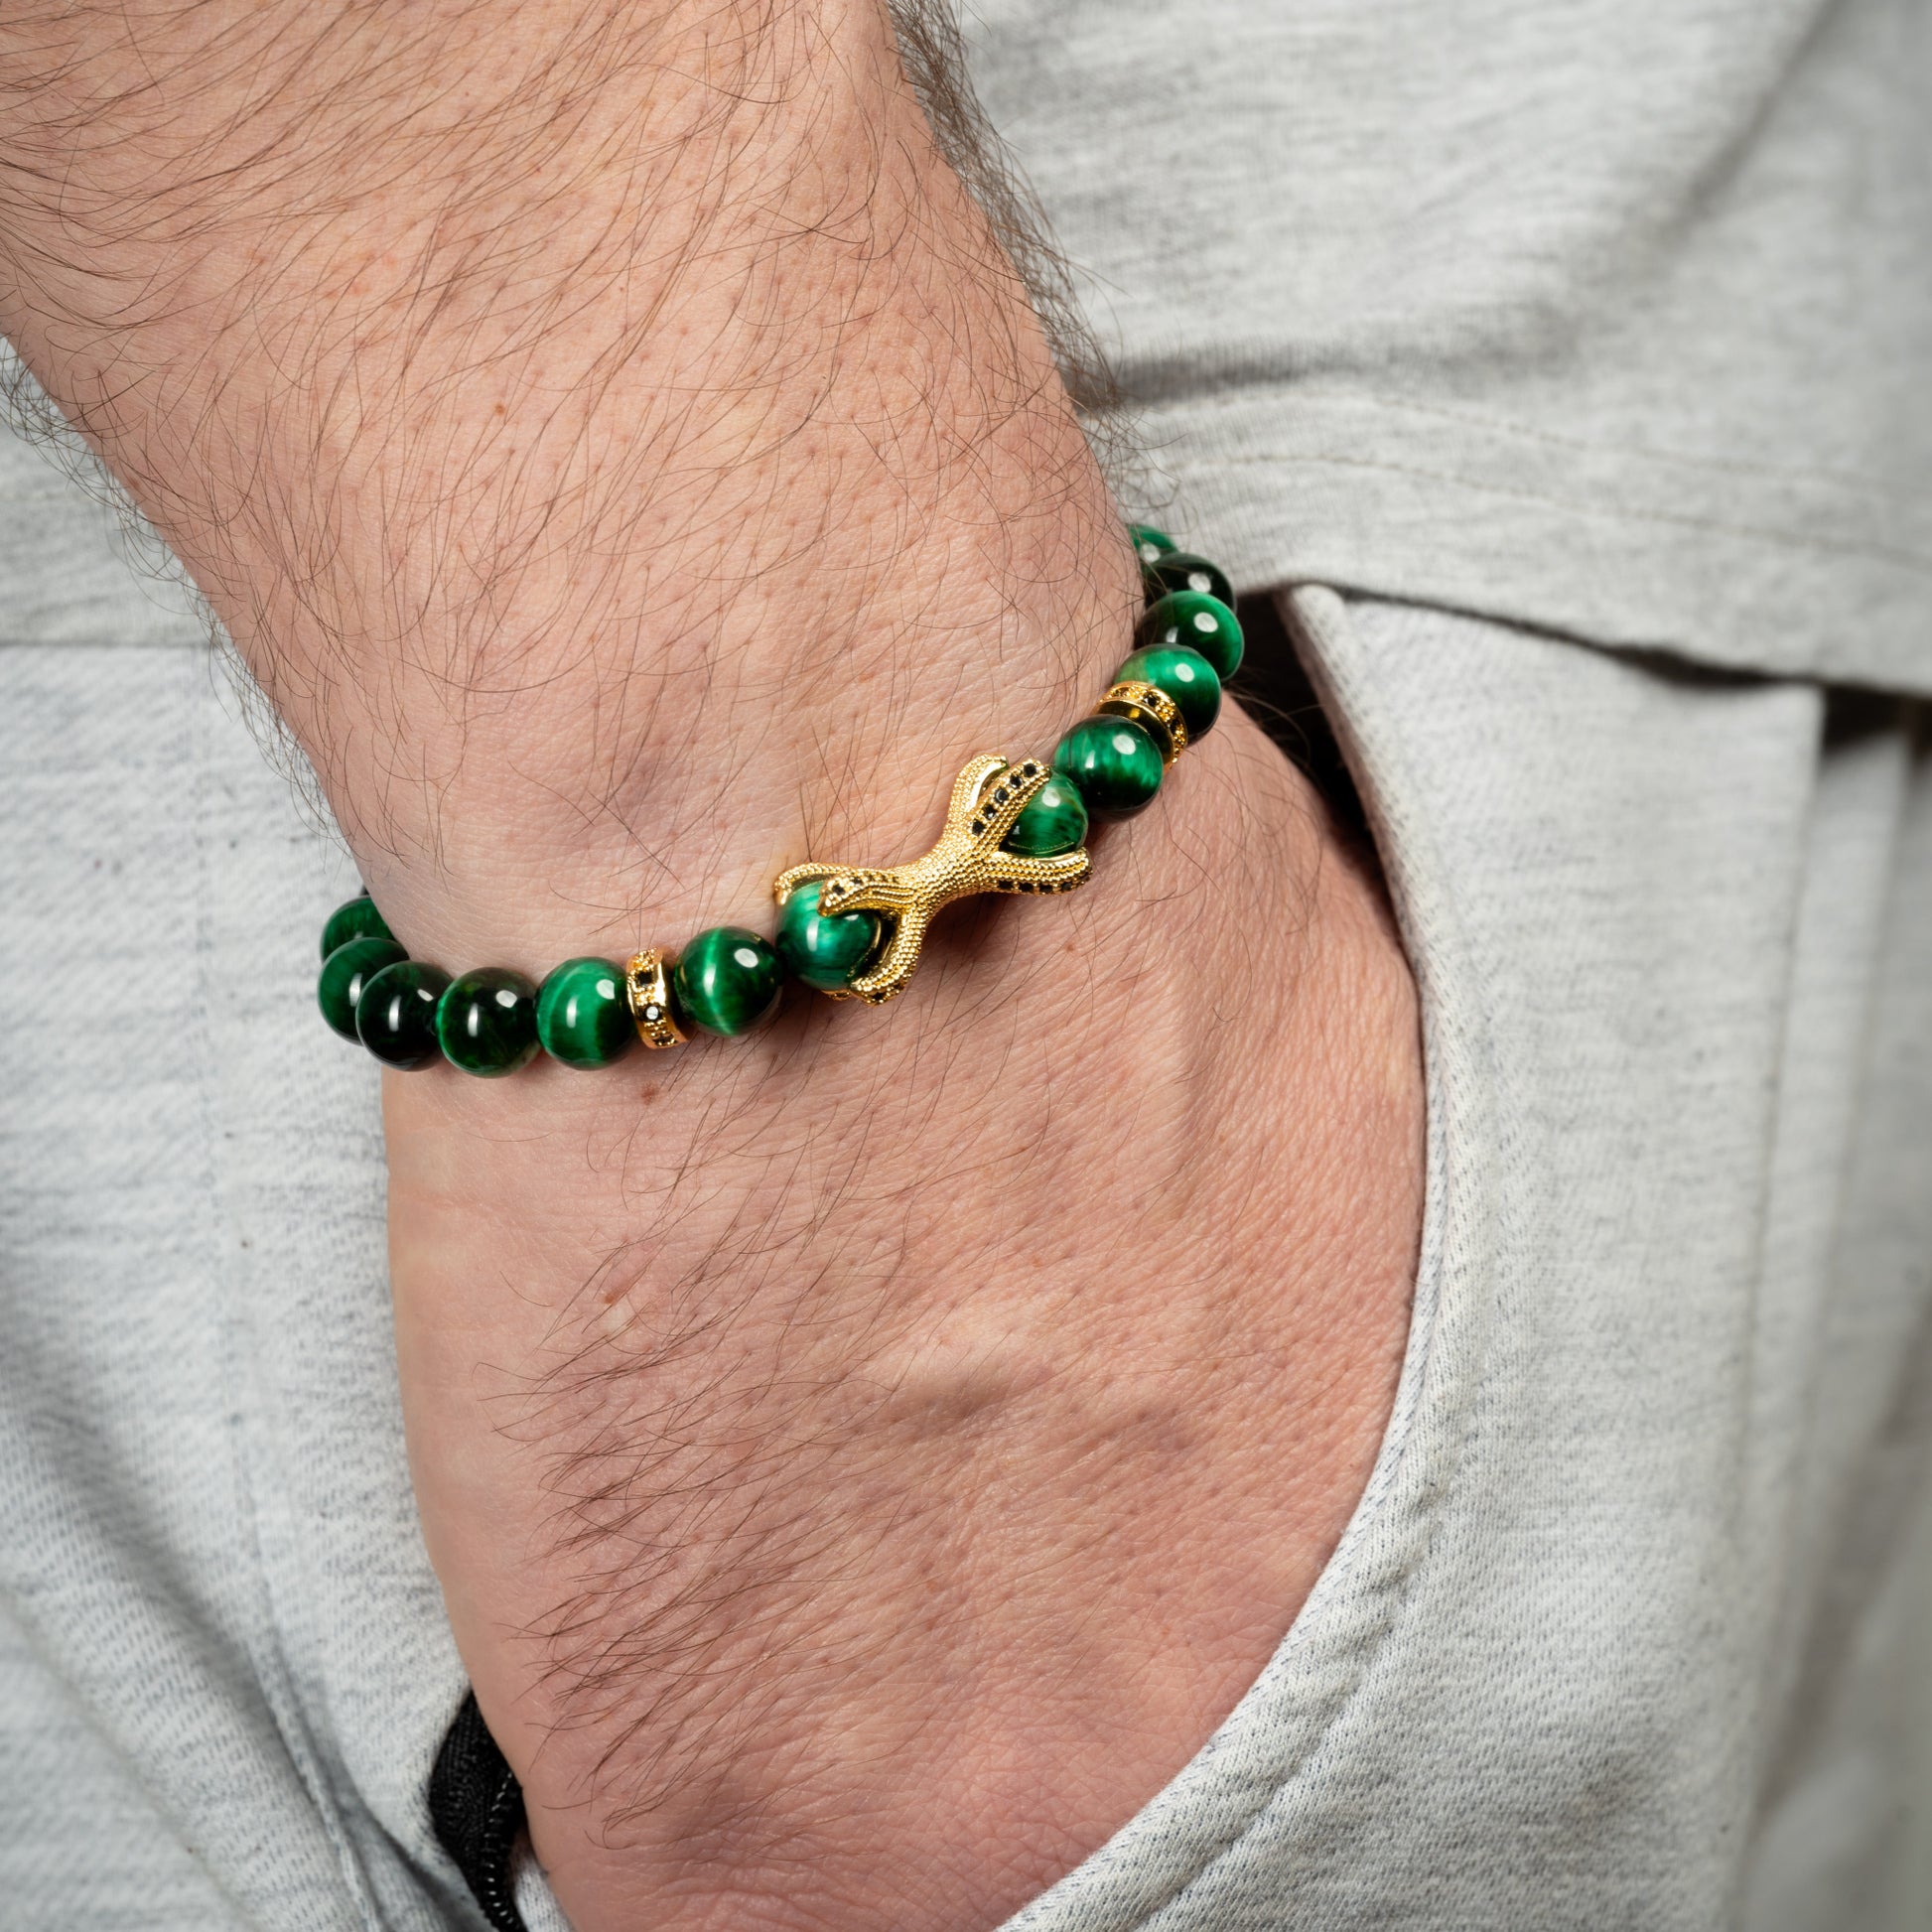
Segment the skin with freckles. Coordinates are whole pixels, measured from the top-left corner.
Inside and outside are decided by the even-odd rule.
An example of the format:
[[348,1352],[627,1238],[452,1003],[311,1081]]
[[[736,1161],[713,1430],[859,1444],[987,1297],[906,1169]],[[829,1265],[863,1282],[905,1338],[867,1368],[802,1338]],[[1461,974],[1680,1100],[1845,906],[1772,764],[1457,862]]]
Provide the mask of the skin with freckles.
[[[412,1467],[429,1548],[485,1717],[526,1786],[533,1840],[573,1925],[966,1932],[995,1923],[1096,1847],[1187,1760],[1268,1659],[1348,1518],[1383,1431],[1403,1340],[1420,1212],[1422,1091],[1413,989],[1379,896],[1303,781],[1232,704],[1141,817],[1096,835],[1094,883],[1060,899],[965,900],[940,914],[910,988],[879,1011],[794,990],[773,1027],[583,1073],[545,1062],[509,1081],[385,1074],[393,1289]],[[873,5],[136,5],[0,20],[0,326],[183,558],[316,770],[385,915],[413,954],[456,969],[628,953],[726,920],[771,929],[771,878],[811,858],[897,864],[932,844],[953,777],[975,753],[1044,756],[1125,655],[1140,595],[1113,504],[1009,255],[939,150]]]

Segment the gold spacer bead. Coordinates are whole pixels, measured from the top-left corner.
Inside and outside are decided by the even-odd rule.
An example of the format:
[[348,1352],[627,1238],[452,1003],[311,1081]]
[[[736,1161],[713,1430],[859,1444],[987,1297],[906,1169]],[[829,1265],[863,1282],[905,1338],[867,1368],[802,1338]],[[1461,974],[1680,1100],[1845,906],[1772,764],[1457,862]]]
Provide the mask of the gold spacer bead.
[[1094,714],[1124,717],[1148,730],[1162,754],[1164,766],[1171,766],[1186,748],[1187,736],[1185,725],[1175,700],[1158,686],[1145,681],[1129,680],[1114,684],[1094,707]]
[[626,1004],[639,1037],[647,1048],[659,1049],[684,1044],[688,1037],[674,1020],[669,988],[669,973],[676,960],[653,947],[630,958],[625,971]]

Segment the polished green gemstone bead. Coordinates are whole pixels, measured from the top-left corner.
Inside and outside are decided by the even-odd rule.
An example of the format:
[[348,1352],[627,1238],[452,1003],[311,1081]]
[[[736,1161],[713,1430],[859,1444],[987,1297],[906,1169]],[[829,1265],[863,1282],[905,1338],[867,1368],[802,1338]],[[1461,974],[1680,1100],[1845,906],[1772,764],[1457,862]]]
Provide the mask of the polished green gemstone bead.
[[866,910],[825,915],[818,910],[823,882],[809,881],[792,890],[781,909],[775,943],[778,956],[788,973],[819,991],[843,991],[874,957],[883,936],[884,923],[879,914]]
[[1190,744],[1210,732],[1221,708],[1221,684],[1212,667],[1201,653],[1184,646],[1136,649],[1114,672],[1115,683],[1132,681],[1153,684],[1173,700],[1178,709]]
[[1193,553],[1175,551],[1159,557],[1153,564],[1142,567],[1150,604],[1171,593],[1187,592],[1211,595],[1230,607],[1234,601],[1231,583],[1218,567]]
[[516,1071],[528,1063],[538,1049],[535,1013],[536,989],[525,976],[503,968],[483,968],[462,975],[445,989],[436,1008],[436,1029],[443,1055],[462,1070],[481,1077],[496,1077]]
[[435,1019],[439,1000],[450,979],[438,966],[404,958],[367,977],[355,1006],[355,1028],[362,1044],[382,1063],[401,1070],[414,1070],[436,1059],[440,1050]]
[[1096,715],[1079,721],[1060,741],[1053,758],[1053,769],[1077,786],[1089,811],[1101,816],[1124,817],[1142,810],[1159,791],[1164,768],[1161,753],[1150,734],[1129,719]]
[[1142,524],[1130,524],[1128,528],[1130,539],[1139,561],[1144,567],[1154,564],[1162,557],[1176,551],[1177,545],[1172,537],[1158,528]]
[[1004,848],[1026,858],[1057,857],[1076,850],[1085,842],[1089,824],[1088,811],[1079,790],[1070,780],[1055,776],[1048,779],[1021,811],[1004,843]]
[[637,1042],[637,1033],[628,1008],[623,970],[610,961],[595,957],[576,957],[560,963],[544,979],[536,995],[536,1033],[544,1050],[564,1064],[581,1069],[594,1069],[614,1063]]
[[321,955],[324,959],[350,939],[365,937],[393,939],[393,935],[370,897],[364,893],[337,907],[325,922],[321,944]]
[[762,1024],[777,1007],[783,977],[775,949],[762,936],[744,927],[725,926],[700,932],[683,951],[672,977],[674,998],[681,1016],[705,1031],[730,1037],[746,1034]]
[[334,1030],[350,1040],[356,1040],[355,1008],[368,979],[383,968],[407,958],[403,947],[392,939],[371,936],[350,939],[331,952],[324,962],[318,979],[318,1001],[325,1019]]
[[1136,649],[1188,647],[1202,655],[1223,683],[1233,677],[1241,663],[1245,646],[1242,628],[1234,611],[1217,595],[1183,590],[1161,597],[1146,610],[1136,629]]

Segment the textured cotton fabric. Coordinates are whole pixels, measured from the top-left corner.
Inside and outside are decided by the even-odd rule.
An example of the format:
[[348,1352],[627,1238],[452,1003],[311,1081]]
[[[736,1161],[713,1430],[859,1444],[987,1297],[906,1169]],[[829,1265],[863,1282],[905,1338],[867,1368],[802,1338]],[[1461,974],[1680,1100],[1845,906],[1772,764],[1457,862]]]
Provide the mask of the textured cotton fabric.
[[1317,582],[1734,664],[1932,690],[1925,621],[1932,536],[1932,8],[1906,0],[976,0],[976,69],[988,109],[1037,186],[1185,515],[1245,583]]
[[[1415,1316],[1395,1416],[1358,1513],[1283,1649],[1207,1750],[1111,1844],[1015,1921],[1029,1931],[1742,1926],[1765,1932],[1886,1927],[1905,1673],[1927,1667],[1894,1550],[1926,1457],[1932,1193],[1932,804],[1915,694],[1932,691],[1926,11],[1908,0],[1576,0],[1566,5],[993,0],[975,46],[989,104],[1043,193],[1174,489],[1170,520],[1284,604],[1355,765],[1424,996],[1430,1096],[1429,1202]],[[0,1110],[0,1922],[24,1932],[477,1926],[423,1807],[430,1761],[466,1687],[419,1539],[402,1452],[383,1264],[375,1071],[313,1015],[314,933],[353,877],[250,739],[186,599],[142,576],[115,524],[25,444],[0,436],[0,999],[12,1020]],[[532,1926],[562,1923],[526,1867]]]

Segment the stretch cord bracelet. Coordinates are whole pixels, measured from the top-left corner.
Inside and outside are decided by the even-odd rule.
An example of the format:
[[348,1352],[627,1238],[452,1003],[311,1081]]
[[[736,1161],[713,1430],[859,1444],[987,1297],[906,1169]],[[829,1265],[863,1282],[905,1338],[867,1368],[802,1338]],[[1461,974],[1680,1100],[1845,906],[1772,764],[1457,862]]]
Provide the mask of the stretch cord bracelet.
[[406,954],[366,893],[336,909],[324,927],[318,1001],[329,1025],[393,1068],[421,1068],[440,1057],[479,1077],[513,1073],[542,1051],[576,1069],[611,1065],[636,1041],[656,1050],[683,1044],[694,1030],[731,1037],[755,1031],[776,1011],[786,973],[832,998],[887,1003],[910,980],[931,918],[948,902],[974,893],[1056,894],[1079,888],[1091,874],[1085,843],[1091,818],[1126,818],[1150,804],[1173,760],[1217,721],[1223,682],[1238,669],[1244,644],[1226,576],[1159,530],[1129,526],[1149,600],[1129,654],[1092,712],[1066,732],[1048,762],[979,755],[958,775],[938,842],[915,862],[885,868],[809,862],[780,873],[772,889],[780,910],[774,941],[742,926],[711,927],[676,953],[651,947],[621,966],[598,956],[566,959],[538,985],[508,968],[484,967],[456,977]]

